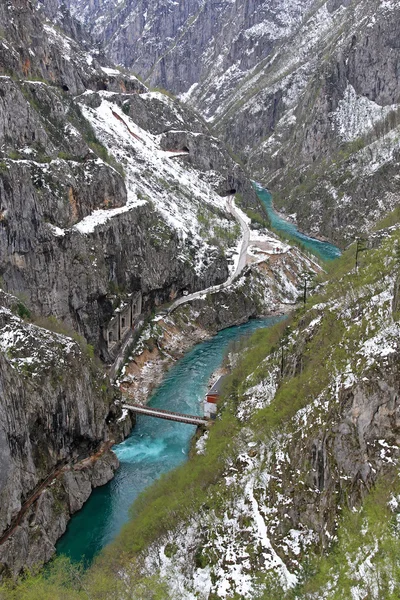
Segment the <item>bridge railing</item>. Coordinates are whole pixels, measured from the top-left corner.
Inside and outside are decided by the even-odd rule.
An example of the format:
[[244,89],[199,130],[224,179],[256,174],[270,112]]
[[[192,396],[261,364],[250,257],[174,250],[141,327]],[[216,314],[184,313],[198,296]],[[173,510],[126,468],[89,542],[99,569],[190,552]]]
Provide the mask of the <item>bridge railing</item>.
[[179,422],[196,425],[208,425],[209,421],[207,418],[197,415],[192,415],[171,411],[164,409],[160,409],[147,406],[129,403],[122,404],[122,408],[136,413]]

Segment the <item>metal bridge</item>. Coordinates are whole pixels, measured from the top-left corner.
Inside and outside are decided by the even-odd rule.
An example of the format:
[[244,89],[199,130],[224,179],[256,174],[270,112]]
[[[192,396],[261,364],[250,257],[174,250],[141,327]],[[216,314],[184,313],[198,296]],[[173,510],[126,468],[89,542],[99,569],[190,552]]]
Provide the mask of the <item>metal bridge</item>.
[[136,413],[173,421],[199,426],[204,426],[209,424],[209,420],[203,417],[194,415],[190,415],[157,408],[129,403],[122,404],[122,408]]

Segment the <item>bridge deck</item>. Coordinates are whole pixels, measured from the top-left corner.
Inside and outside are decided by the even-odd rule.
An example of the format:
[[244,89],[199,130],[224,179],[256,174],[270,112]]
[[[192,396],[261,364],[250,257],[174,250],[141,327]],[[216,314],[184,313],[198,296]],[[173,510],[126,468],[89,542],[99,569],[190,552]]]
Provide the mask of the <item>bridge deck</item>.
[[179,422],[195,425],[206,425],[210,422],[206,418],[195,415],[191,415],[170,411],[163,409],[154,408],[146,406],[129,403],[122,404],[122,408],[129,410],[136,413]]

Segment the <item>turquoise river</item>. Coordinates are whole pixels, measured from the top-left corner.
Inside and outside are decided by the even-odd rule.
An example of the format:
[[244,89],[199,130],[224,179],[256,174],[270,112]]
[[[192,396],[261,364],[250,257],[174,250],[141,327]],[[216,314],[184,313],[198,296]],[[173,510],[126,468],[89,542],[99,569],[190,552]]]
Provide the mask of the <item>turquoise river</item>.
[[[72,560],[90,562],[97,553],[116,536],[129,516],[129,508],[137,496],[162,474],[167,472],[187,460],[191,439],[195,431],[194,426],[167,421],[140,415],[130,436],[122,443],[113,448],[121,463],[113,480],[106,485],[95,490],[81,511],[73,516],[64,535],[57,544],[57,553],[68,555]],[[223,330],[212,339],[196,346],[172,367],[149,401],[149,405],[189,414],[201,414],[204,395],[211,375],[221,364],[228,347],[231,342],[260,328],[272,326],[280,317],[272,317],[264,320],[253,320],[243,325]],[[329,260],[341,255],[339,249],[328,243],[318,241],[303,235],[291,224],[284,221],[273,211],[271,197],[267,191],[256,184],[256,190],[268,213],[273,227],[297,238],[310,250]]]
[[340,249],[328,242],[321,241],[310,237],[298,231],[297,227],[292,223],[285,220],[276,213],[273,208],[272,197],[270,193],[258,183],[254,182],[254,188],[268,215],[273,229],[277,232],[288,235],[301,243],[309,251],[323,259],[329,261],[339,257],[341,253]]
[[[120,466],[113,480],[104,486],[95,490],[81,511],[75,514],[69,523],[67,531],[57,544],[58,553],[65,554],[78,561],[83,559],[88,562],[108,543],[117,535],[121,527],[128,519],[129,508],[139,493],[161,475],[179,465],[187,459],[191,439],[195,431],[195,426],[168,421],[140,415],[131,435],[122,443],[113,448],[120,461]],[[264,320],[253,320],[243,325],[223,330],[210,340],[197,345],[172,367],[150,400],[149,405],[189,414],[201,414],[203,399],[207,390],[207,385],[211,375],[222,363],[225,352],[231,342],[260,328],[270,326],[282,317],[272,317]]]

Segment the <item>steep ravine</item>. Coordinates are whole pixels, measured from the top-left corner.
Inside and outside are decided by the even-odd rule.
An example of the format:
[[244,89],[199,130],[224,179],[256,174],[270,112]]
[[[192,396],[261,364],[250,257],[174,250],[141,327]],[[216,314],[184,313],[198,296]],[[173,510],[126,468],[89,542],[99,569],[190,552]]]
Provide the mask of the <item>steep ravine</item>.
[[[120,379],[123,392],[143,402],[166,370],[190,345],[225,328],[259,316],[283,312],[296,303],[308,272],[320,270],[313,260],[264,231],[265,217],[243,165],[197,113],[162,91],[151,91],[132,74],[109,66],[67,11],[58,12],[56,0],[45,1],[52,23],[28,0],[4,0],[0,7],[0,285],[7,293],[0,294],[0,579],[48,561],[71,515],[81,508],[94,489],[112,478],[118,462],[110,447],[127,435],[133,422],[119,408],[120,392],[110,386],[97,356],[110,363],[118,351],[110,323],[127,324],[122,312],[130,302],[136,306],[134,327],[176,297],[226,281],[238,253],[239,229],[226,201],[233,193],[253,222],[246,267],[230,289],[206,295],[168,315],[158,314],[144,330]],[[236,357],[237,365],[216,430],[195,458],[181,497],[180,470],[148,493],[145,510],[116,543],[117,552],[104,570],[104,580],[118,600],[132,596],[127,582],[147,577],[163,586],[164,598],[192,597],[225,598],[236,593],[248,597],[274,588],[275,597],[307,575],[307,560],[329,550],[340,531],[340,512],[358,511],[379,479],[389,483],[398,458],[399,316],[398,235],[389,228],[366,243],[356,273],[350,249],[315,303],[296,315],[290,329],[263,339]],[[272,35],[262,27],[275,14],[261,12],[251,25],[254,3],[245,3],[242,21],[234,19],[237,4],[223,3],[221,23],[246,23],[247,35],[230,35],[231,53],[218,62],[219,44],[214,47],[215,69],[202,89],[194,87],[186,98],[214,120],[215,131],[243,154],[254,174],[275,191],[274,200],[305,230],[343,244],[369,229],[385,211],[398,205],[398,92],[395,2],[321,2],[314,14],[293,0],[285,4],[291,24],[267,49],[268,57],[279,43],[284,54],[259,68]],[[162,7],[174,37],[207,46],[215,6],[198,6],[194,21],[186,3]],[[357,600],[370,592],[375,554],[371,551],[351,592]],[[68,600],[85,594],[95,570],[84,581],[64,582]],[[261,36],[237,77],[229,66],[255,37]],[[175,76],[180,62],[170,47],[174,68],[166,74],[164,59],[151,68],[151,77]],[[161,519],[146,530],[159,489]],[[326,576],[321,598],[329,598],[336,574]],[[217,92],[214,78],[222,67],[228,83]],[[205,24],[201,41],[192,35],[197,21]],[[180,9],[182,21],[177,27],[174,11]],[[322,57],[314,50],[322,40]]]
[[[78,562],[84,560],[85,564],[90,564],[95,556],[109,543],[113,541],[129,518],[129,509],[139,494],[162,475],[177,467],[187,460],[192,440],[196,427],[152,418],[139,415],[131,435],[122,443],[113,448],[120,461],[120,466],[113,480],[106,486],[94,492],[92,496],[84,507],[70,522],[66,533],[60,540],[57,546],[58,555],[65,555]],[[270,326],[281,318],[271,317],[263,320],[252,320],[240,326],[226,329],[205,342],[195,345],[170,367],[150,398],[150,406],[157,407],[188,414],[202,414],[202,403],[210,376],[220,364],[229,345],[259,328]],[[176,348],[175,356],[183,351],[182,346]],[[152,387],[157,383],[151,378]],[[153,370],[151,366],[147,364],[145,368]],[[138,401],[137,394],[133,400]]]
[[[149,91],[136,77],[104,65],[103,58],[77,39],[77,31],[69,21],[69,36],[43,18],[32,3],[8,0],[0,7],[0,22],[3,26],[0,120],[0,285],[19,297],[2,296],[1,339],[2,403],[1,452],[4,459],[1,476],[0,561],[5,575],[49,560],[71,514],[80,508],[93,488],[111,478],[117,462],[108,447],[130,430],[130,420],[114,425],[120,415],[115,399],[95,356],[111,361],[108,326],[123,306],[139,295],[137,321],[142,321],[153,309],[186,290],[203,289],[227,279],[238,244],[239,228],[227,209],[225,195],[239,192],[243,208],[262,212],[246,173],[194,112],[164,94]],[[282,300],[294,301],[299,272],[308,261],[285,247],[255,274],[243,279],[233,312],[204,311],[204,327],[213,331],[255,315],[264,314]],[[251,297],[245,290],[250,280],[255,292]],[[279,275],[281,265],[285,272],[283,279]],[[11,17],[14,27],[6,27]]]
[[[288,600],[295,594],[299,600],[350,598],[380,600],[397,598],[400,585],[398,574],[399,454],[399,324],[398,319],[399,231],[378,231],[376,246],[363,252],[356,271],[354,246],[330,269],[330,278],[290,319],[268,330],[259,331],[245,344],[233,346],[229,357],[233,370],[226,384],[218,418],[207,436],[198,445],[190,462],[157,481],[134,506],[133,519],[83,578],[65,578],[63,562],[54,567],[54,576],[41,588],[54,598],[80,599],[89,594],[109,594],[125,600],[157,594],[164,599],[225,599],[240,596],[247,599]],[[34,594],[43,583],[31,578],[24,588]]]
[[86,25],[113,60],[131,68],[152,85],[157,85],[179,95],[205,117],[214,130],[243,160],[254,178],[272,191],[276,204],[290,215],[296,215],[299,228],[311,235],[324,237],[343,247],[361,233],[365,234],[386,213],[400,203],[400,193],[397,175],[399,163],[399,84],[398,69],[399,5],[395,0],[306,0],[261,0],[238,3],[225,0],[214,4],[192,0],[182,3],[139,0],[97,2],[68,0],[77,19]]
[[[296,303],[304,271],[321,271],[311,259],[301,254],[298,249],[284,244],[269,234],[251,231],[250,238],[256,233],[259,239],[271,239],[274,253],[264,255],[264,260],[248,265],[231,285],[221,291],[207,293],[178,307],[167,314],[166,308],[148,324],[130,353],[118,381],[122,395],[135,403],[147,403],[150,398],[151,405],[192,414],[201,413],[203,399],[210,374],[217,367],[227,346],[249,332],[278,322]],[[138,494],[162,474],[177,466],[186,460],[193,427],[139,417],[139,421],[128,440],[114,450],[123,463],[113,482],[105,488],[97,491],[79,514],[75,516],[57,547],[58,552],[79,560],[91,561],[94,555],[116,536],[121,526],[128,518],[128,508]]]
[[[5,394],[4,400],[14,406],[20,393],[24,407],[24,416],[17,414],[10,430],[25,431],[27,439],[26,458],[36,476],[27,478],[15,464],[15,477],[6,477],[13,495],[3,488],[4,506],[10,508],[5,517],[3,536],[0,541],[3,574],[19,572],[23,566],[31,567],[46,561],[53,555],[55,542],[63,533],[71,514],[79,510],[91,493],[92,488],[103,484],[111,478],[118,463],[110,449],[111,445],[129,432],[132,423],[128,414],[123,419],[118,405],[119,394],[108,386],[106,375],[93,362],[93,348],[77,335],[75,341],[69,337],[33,325],[10,312],[18,313],[29,321],[32,317],[22,302],[14,297],[3,295],[3,321],[1,331],[1,349],[4,354],[4,368],[11,373],[4,378]],[[284,311],[296,302],[303,271],[319,270],[314,261],[270,234],[252,230],[250,234],[249,265],[229,288],[207,295],[178,308],[167,317],[157,317],[142,334],[137,348],[131,351],[135,356],[121,380],[121,390],[139,401],[146,401],[168,366],[195,343],[227,327],[243,323],[252,318]],[[261,239],[264,248],[252,264],[251,253],[258,244]],[[44,325],[62,331],[62,326],[55,320],[48,319]],[[45,404],[37,397],[38,385],[45,399]],[[9,441],[9,453],[15,452],[15,446]],[[20,488],[13,484],[23,475]],[[19,380],[15,390],[10,381]]]

